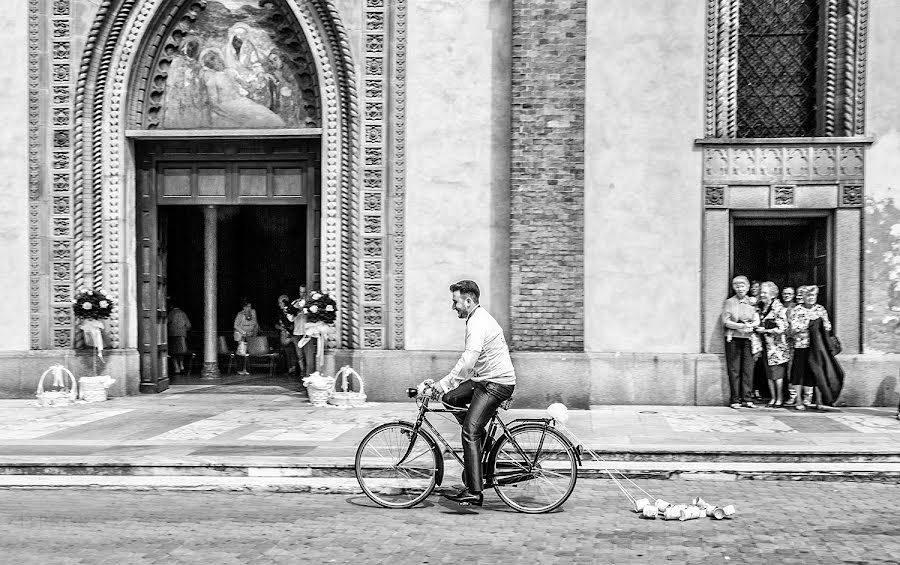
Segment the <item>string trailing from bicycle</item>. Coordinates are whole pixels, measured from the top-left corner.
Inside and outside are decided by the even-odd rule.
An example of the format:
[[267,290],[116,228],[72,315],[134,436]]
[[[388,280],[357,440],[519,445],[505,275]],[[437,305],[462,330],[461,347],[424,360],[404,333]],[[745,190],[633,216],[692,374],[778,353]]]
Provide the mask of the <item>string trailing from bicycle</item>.
[[[661,518],[665,520],[678,520],[683,521],[703,517],[710,517],[714,519],[731,518],[735,513],[734,505],[727,505],[721,508],[709,503],[699,497],[693,498],[690,504],[673,504],[648,492],[621,471],[613,467],[609,462],[588,446],[566,425],[569,416],[567,407],[561,403],[553,403],[546,410],[553,419],[555,427],[559,428],[570,436],[574,443],[582,445],[583,451],[588,453],[595,461],[601,464],[603,469],[614,483],[629,501],[634,512],[638,513],[642,518],[651,519]],[[645,496],[638,498],[626,487],[625,483]]]

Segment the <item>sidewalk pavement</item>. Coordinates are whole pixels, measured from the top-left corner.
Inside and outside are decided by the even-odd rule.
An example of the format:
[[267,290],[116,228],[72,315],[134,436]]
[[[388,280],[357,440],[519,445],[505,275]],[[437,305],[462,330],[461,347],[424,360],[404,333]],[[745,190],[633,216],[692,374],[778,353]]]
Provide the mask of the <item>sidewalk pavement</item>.
[[[271,383],[260,386],[245,383],[228,385],[177,385],[160,394],[120,398],[61,407],[39,407],[34,400],[0,400],[0,488],[74,486],[114,488],[327,491],[357,491],[353,468],[356,446],[369,430],[382,422],[416,419],[415,402],[366,404],[355,408],[312,407],[304,394]],[[584,454],[580,477],[607,478],[606,468],[618,469],[633,478],[862,480],[900,482],[900,423],[893,408],[842,408],[825,412],[788,409],[628,405],[600,406],[569,412],[568,433],[599,457]],[[459,450],[459,427],[449,414],[429,416],[454,447]],[[513,408],[503,414],[504,420],[546,416],[546,411]],[[458,481],[459,465],[449,460],[445,487]]]

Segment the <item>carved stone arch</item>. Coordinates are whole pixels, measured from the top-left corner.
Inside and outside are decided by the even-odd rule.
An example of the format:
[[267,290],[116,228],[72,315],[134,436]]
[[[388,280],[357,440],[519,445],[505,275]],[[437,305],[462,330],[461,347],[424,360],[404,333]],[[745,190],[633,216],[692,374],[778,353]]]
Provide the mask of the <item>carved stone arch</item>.
[[[74,167],[73,193],[75,284],[102,287],[121,308],[114,310],[108,326],[112,347],[133,347],[135,343],[120,343],[128,328],[123,328],[123,309],[127,319],[136,319],[127,295],[133,291],[127,279],[123,289],[122,277],[133,271],[131,248],[133,231],[128,211],[130,176],[131,149],[124,133],[135,113],[144,97],[132,90],[142,72],[150,72],[138,62],[139,55],[156,42],[157,49],[170,28],[206,2],[199,0],[103,0],[87,38],[79,72],[75,98]],[[355,270],[360,242],[358,216],[357,173],[359,158],[359,117],[355,75],[347,34],[332,0],[282,0],[299,23],[316,64],[321,105],[322,148],[322,287],[341,304],[338,321],[340,347],[359,348],[358,298],[359,286]],[[126,342],[136,341],[131,331]]]

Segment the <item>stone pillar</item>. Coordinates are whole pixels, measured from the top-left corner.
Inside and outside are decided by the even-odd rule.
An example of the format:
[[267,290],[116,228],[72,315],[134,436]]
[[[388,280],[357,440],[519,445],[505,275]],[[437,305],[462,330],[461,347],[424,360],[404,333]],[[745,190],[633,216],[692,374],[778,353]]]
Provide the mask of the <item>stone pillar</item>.
[[209,205],[204,208],[204,331],[203,364],[202,379],[216,379],[220,377],[217,352],[217,210],[215,206]]

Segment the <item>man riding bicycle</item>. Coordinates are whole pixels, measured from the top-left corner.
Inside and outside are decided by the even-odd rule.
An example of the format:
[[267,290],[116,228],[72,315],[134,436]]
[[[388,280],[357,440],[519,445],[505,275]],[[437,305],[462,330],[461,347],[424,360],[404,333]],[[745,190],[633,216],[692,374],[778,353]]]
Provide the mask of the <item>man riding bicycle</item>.
[[464,467],[463,480],[466,487],[456,494],[448,494],[443,496],[462,505],[481,506],[483,501],[482,446],[485,434],[485,427],[497,410],[501,403],[512,396],[516,380],[507,345],[502,329],[493,317],[479,304],[480,292],[478,285],[472,280],[462,280],[450,286],[452,297],[452,306],[459,318],[466,320],[465,350],[451,372],[434,384],[429,380],[420,384],[420,390],[429,385],[433,386],[444,404],[456,408],[469,408],[464,412],[453,413],[462,426],[462,439]]

